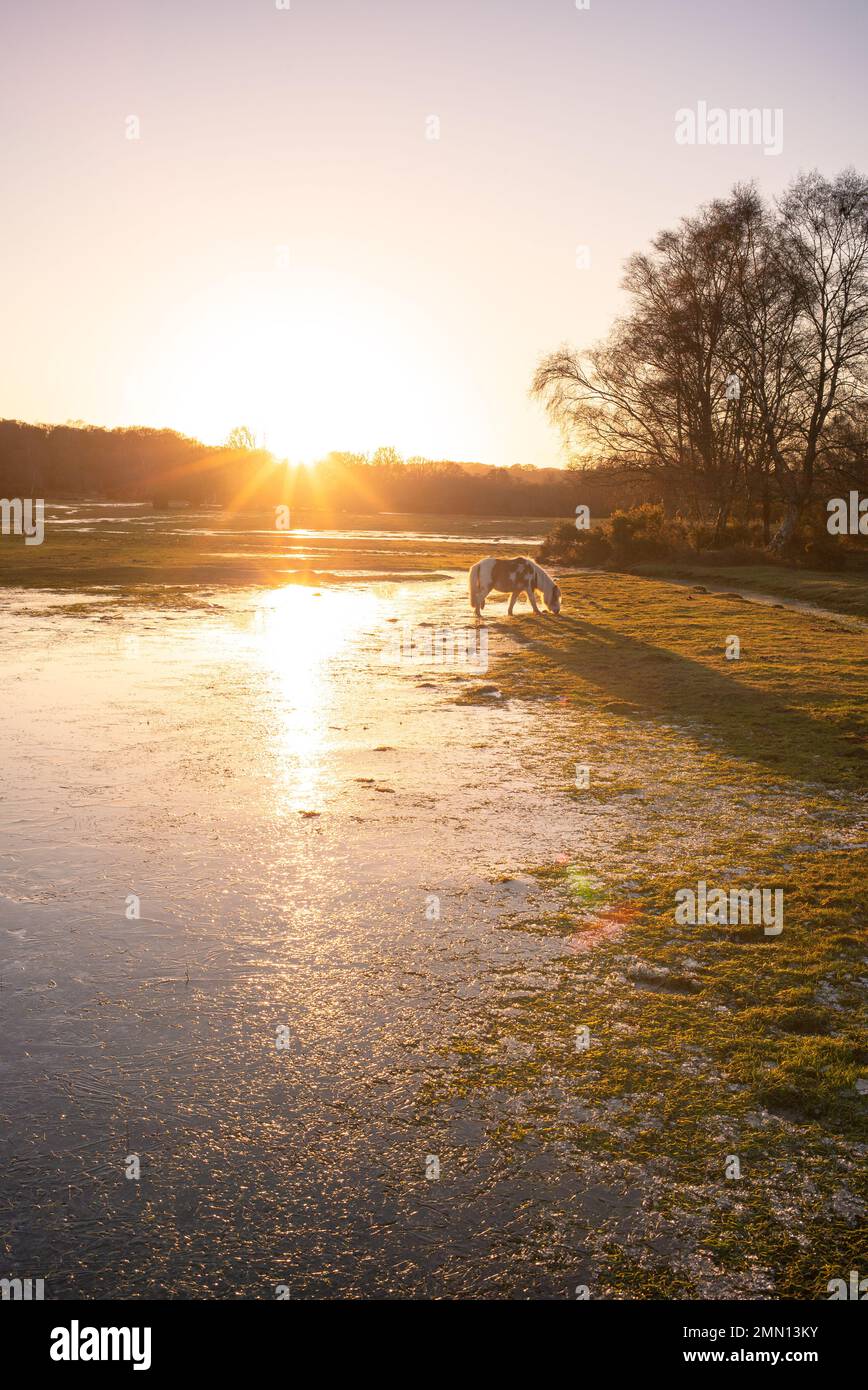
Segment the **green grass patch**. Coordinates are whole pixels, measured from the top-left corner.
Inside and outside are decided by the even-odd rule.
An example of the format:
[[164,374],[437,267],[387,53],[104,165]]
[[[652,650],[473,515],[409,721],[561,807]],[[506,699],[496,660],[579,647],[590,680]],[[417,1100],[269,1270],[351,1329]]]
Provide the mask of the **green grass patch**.
[[[559,906],[504,929],[546,936],[558,949],[544,988],[516,987],[514,967],[498,967],[487,1003],[466,1037],[455,1037],[425,1102],[439,1113],[460,1097],[486,1113],[494,1098],[511,1097],[510,1118],[492,1110],[491,1135],[509,1156],[531,1141],[568,1149],[576,1175],[576,1204],[601,1181],[644,1193],[641,1208],[613,1197],[611,1220],[577,1217],[575,1238],[593,1246],[596,1297],[825,1296],[826,1281],[856,1266],[866,1209],[865,1103],[855,1083],[868,1072],[863,985],[868,893],[864,792],[865,638],[803,614],[739,603],[632,576],[596,573],[566,578],[563,620],[519,618],[491,673],[508,699],[548,699],[552,716],[537,726],[548,745],[560,791],[589,810],[593,843],[577,843],[558,861],[528,868]],[[681,924],[675,918],[676,891],[704,880],[710,886],[783,890],[783,932],[768,937],[761,922]],[[575,762],[591,768],[588,789],[571,786]],[[740,636],[742,660],[726,661],[726,638]],[[729,1180],[726,1163],[735,1155],[743,1176]]]

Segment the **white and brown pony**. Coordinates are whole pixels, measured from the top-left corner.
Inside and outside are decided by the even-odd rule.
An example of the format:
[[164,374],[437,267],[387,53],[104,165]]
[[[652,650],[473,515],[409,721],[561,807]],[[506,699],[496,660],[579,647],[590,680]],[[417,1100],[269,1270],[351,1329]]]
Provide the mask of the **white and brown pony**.
[[556,616],[561,611],[561,592],[559,586],[543,568],[528,557],[518,557],[511,559],[500,559],[486,557],[472,566],[469,573],[469,588],[471,605],[479,618],[487,596],[492,590],[511,594],[507,615],[512,615],[515,603],[522,593],[526,593],[534,612],[539,615],[541,611],[537,605],[535,591],[541,591],[546,608]]

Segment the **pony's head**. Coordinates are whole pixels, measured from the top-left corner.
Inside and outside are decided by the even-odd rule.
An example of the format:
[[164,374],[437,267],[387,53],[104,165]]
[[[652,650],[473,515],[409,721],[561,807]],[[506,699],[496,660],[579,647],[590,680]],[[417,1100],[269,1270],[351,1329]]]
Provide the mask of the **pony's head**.
[[559,615],[561,608],[561,591],[557,583],[553,581],[550,593],[543,598],[549,611],[555,615]]

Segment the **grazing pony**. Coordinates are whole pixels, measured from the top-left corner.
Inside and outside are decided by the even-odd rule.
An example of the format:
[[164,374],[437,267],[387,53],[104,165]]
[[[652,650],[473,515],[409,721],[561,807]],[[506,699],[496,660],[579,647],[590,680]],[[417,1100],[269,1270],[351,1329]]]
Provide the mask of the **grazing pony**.
[[507,615],[512,615],[515,602],[522,593],[526,593],[534,612],[539,615],[541,611],[537,605],[535,591],[540,590],[547,608],[556,616],[561,611],[561,592],[559,586],[545,570],[528,557],[517,557],[509,560],[487,557],[472,565],[469,574],[469,588],[471,605],[479,618],[487,596],[492,590],[511,593]]

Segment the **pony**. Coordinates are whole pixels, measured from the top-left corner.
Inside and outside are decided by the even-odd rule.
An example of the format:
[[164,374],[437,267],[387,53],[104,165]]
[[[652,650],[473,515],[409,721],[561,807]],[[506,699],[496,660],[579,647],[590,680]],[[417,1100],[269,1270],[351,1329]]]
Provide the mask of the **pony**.
[[472,565],[469,574],[469,586],[470,602],[478,618],[485,604],[485,599],[492,590],[511,593],[507,615],[512,615],[515,603],[522,593],[526,593],[535,614],[540,615],[541,611],[536,602],[535,590],[541,591],[546,606],[551,613],[558,615],[561,609],[561,592],[559,586],[543,568],[528,557],[516,557],[508,560],[487,557]]

